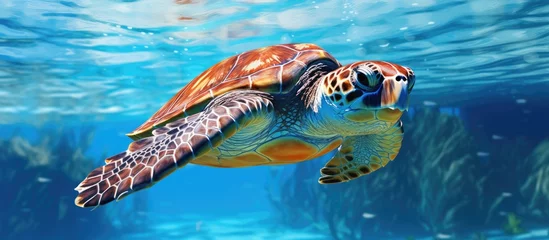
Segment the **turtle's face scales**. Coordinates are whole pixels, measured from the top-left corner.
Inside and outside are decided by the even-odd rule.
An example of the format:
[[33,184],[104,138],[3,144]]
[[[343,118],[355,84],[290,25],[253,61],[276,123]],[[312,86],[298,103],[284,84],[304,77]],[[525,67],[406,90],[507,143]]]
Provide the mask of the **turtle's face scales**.
[[414,86],[415,78],[413,71],[409,68],[392,63],[377,61],[361,61],[340,68],[326,75],[323,80],[323,93],[327,102],[335,108],[335,111],[345,119],[352,122],[366,122],[371,123],[375,121],[380,121],[392,123],[396,123],[400,118],[403,112],[408,106],[408,96]]

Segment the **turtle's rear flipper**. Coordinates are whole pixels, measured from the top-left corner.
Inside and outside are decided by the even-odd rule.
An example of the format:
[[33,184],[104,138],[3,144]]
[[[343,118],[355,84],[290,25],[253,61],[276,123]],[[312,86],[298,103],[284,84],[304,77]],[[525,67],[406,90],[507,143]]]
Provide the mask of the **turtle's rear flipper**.
[[403,136],[403,129],[401,121],[384,133],[372,135],[346,137],[339,151],[334,158],[329,161],[321,170],[323,176],[319,179],[319,183],[324,184],[346,182],[375,171],[385,165],[396,157],[400,149]]
[[144,138],[131,143],[126,151],[105,160],[107,164],[94,170],[75,188],[79,193],[75,200],[76,205],[82,207],[94,207],[108,203],[116,199],[120,199],[134,192],[150,186],[165,177],[178,168],[185,166],[189,161],[206,153],[247,125],[254,118],[272,112],[273,107],[267,94],[250,91],[230,93],[215,100],[200,113],[175,121],[153,131],[153,136]]

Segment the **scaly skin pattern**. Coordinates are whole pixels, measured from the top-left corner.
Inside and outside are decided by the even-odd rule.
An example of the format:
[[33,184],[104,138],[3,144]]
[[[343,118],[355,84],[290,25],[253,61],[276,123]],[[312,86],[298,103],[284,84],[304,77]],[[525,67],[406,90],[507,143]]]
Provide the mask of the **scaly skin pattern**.
[[[261,165],[274,165],[292,163],[317,158],[343,145],[345,151],[363,144],[363,149],[380,141],[391,143],[387,146],[376,146],[386,151],[382,154],[381,150],[372,150],[362,155],[368,155],[368,162],[359,166],[369,170],[350,172],[350,176],[338,175],[340,181],[346,181],[373,171],[393,160],[399,151],[402,138],[402,127],[399,120],[407,104],[408,82],[409,77],[414,82],[413,70],[389,63],[368,61],[351,64],[333,71],[320,80],[319,91],[310,94],[320,94],[318,110],[304,106],[303,102],[291,97],[275,98],[274,104],[275,110],[274,115],[254,122],[253,127],[240,132],[204,157],[192,161],[196,164],[218,167],[241,167]],[[362,90],[353,73],[359,67],[370,69],[372,74],[379,82],[379,86],[369,92]],[[346,165],[349,161],[339,153],[336,158],[342,159],[340,173],[353,169]],[[326,170],[321,173],[334,173],[334,160],[328,165],[333,171]],[[358,166],[360,160],[350,164]],[[355,155],[360,156],[360,152],[356,150]],[[335,180],[327,181],[321,183],[330,183]],[[371,137],[356,137],[357,135]]]
[[411,69],[392,63],[377,61],[363,61],[344,66],[330,59],[314,62],[292,80],[296,86],[288,90],[271,92],[263,90],[236,89],[217,95],[200,111],[167,124],[150,132],[150,136],[132,142],[126,151],[106,159],[106,165],[93,170],[76,189],[79,193],[74,204],[83,207],[96,207],[124,197],[131,193],[151,186],[177,169],[191,163],[216,167],[240,167],[287,164],[318,158],[335,150],[336,154],[321,170],[320,184],[345,182],[375,171],[386,165],[396,157],[400,149],[404,130],[400,118],[408,103],[408,96],[415,82],[415,75]]
[[263,118],[273,113],[273,105],[269,95],[261,92],[241,92],[238,96],[228,95],[217,99],[210,104],[205,111],[176,121],[153,131],[153,136],[147,137],[131,143],[126,151],[106,159],[106,165],[96,168],[75,188],[80,193],[75,200],[76,205],[82,207],[93,207],[106,204],[116,199],[120,199],[134,192],[151,186],[179,168],[183,167],[192,160],[203,156],[213,148],[217,147],[226,139],[230,138],[238,131],[245,128],[257,118]]

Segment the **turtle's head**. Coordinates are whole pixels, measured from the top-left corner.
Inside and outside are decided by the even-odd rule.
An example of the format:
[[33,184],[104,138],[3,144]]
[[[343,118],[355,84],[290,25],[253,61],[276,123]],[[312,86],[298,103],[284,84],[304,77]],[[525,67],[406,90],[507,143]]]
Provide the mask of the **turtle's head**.
[[413,72],[410,68],[401,66],[393,63],[378,61],[362,61],[341,67],[328,74],[323,78],[322,87],[322,91],[325,100],[345,122],[346,125],[356,125],[357,128],[365,123],[371,126],[371,123],[378,121],[387,122],[383,125],[391,125],[397,122],[400,118],[404,110],[407,110],[409,95],[415,83],[415,76]]

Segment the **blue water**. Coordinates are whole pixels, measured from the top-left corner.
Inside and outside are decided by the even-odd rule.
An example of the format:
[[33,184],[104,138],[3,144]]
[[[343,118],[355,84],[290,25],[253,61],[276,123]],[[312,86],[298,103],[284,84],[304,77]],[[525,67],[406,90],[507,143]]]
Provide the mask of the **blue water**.
[[[498,139],[518,139],[533,146],[549,136],[547,105],[549,95],[549,0],[472,0],[464,1],[406,0],[382,1],[350,0],[302,1],[246,0],[225,1],[215,0],[95,0],[65,1],[43,0],[0,0],[0,125],[0,139],[12,140],[20,136],[37,145],[43,139],[44,129],[79,129],[86,125],[94,129],[93,138],[83,154],[94,161],[89,171],[103,162],[102,157],[123,151],[131,141],[125,135],[144,121],[198,74],[227,57],[252,49],[281,43],[308,42],[320,45],[344,64],[366,59],[390,61],[414,68],[417,79],[411,99],[411,115],[418,109],[435,108],[444,114],[462,119],[469,130],[477,134],[477,138]],[[178,171],[150,189],[135,194],[146,198],[146,226],[114,233],[104,232],[113,239],[333,239],[326,227],[313,227],[324,224],[312,222],[309,226],[291,228],[277,219],[277,211],[268,199],[273,170],[291,179],[295,166],[225,169],[191,166]],[[44,228],[71,228],[53,223],[57,216],[47,217],[26,230],[29,236],[61,239],[57,233],[39,232]],[[519,236],[523,239],[547,239],[547,224],[533,223],[529,232]],[[89,212],[71,204],[76,193],[71,187],[61,190],[80,219]],[[89,230],[68,229],[67,239],[102,231],[89,222]],[[412,234],[397,228],[385,230],[400,240]],[[492,227],[485,230],[497,239],[511,239]],[[131,220],[115,216],[108,218],[115,224]],[[30,211],[40,215],[41,209],[25,207],[23,218]],[[126,206],[133,196],[107,209]],[[417,230],[416,240],[431,235]],[[0,230],[3,235],[15,230],[11,226]],[[361,239],[386,239],[386,237],[361,237]],[[328,159],[319,159],[314,162],[322,165]],[[484,160],[494,165],[498,159]],[[50,141],[43,144],[48,150]]]

